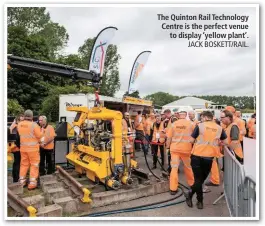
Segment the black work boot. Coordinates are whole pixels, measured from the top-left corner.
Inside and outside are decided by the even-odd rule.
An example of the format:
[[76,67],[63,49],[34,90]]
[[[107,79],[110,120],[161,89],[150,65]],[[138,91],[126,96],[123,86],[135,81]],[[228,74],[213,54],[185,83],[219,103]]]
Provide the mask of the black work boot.
[[154,165],[152,168],[152,170],[158,168]]
[[170,194],[172,195],[176,195],[177,193],[177,191],[171,191],[170,189]]
[[184,192],[184,197],[185,195],[187,205],[192,208],[193,206],[192,199],[192,195],[191,191],[187,191],[189,192]]
[[203,209],[203,202],[199,202],[199,200],[196,204],[197,208],[199,209]]

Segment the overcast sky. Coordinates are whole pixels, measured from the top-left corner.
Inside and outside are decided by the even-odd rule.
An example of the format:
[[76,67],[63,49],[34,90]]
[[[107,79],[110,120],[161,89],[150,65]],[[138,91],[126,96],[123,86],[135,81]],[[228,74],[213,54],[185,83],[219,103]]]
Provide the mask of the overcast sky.
[[[107,26],[116,26],[118,30],[111,43],[118,45],[118,51],[121,56],[119,66],[121,85],[121,90],[115,95],[121,97],[128,88],[128,84],[131,70],[134,60],[139,53],[144,50],[148,50],[152,51],[147,63],[142,73],[137,80],[137,86],[140,93],[141,97],[150,94],[161,91],[176,95],[253,95],[253,83],[256,79],[256,8],[182,8],[178,7],[172,8],[117,8],[69,8],[57,7],[55,8],[47,8],[53,21],[57,22],[65,27],[69,35],[69,41],[67,46],[64,51],[66,54],[73,53],[77,53],[78,47],[82,45],[86,39],[96,36],[100,30]],[[250,48],[188,48],[188,40],[170,39],[168,34],[171,32],[177,33],[177,30],[162,30],[161,25],[164,21],[159,21],[157,14],[162,13],[170,16],[171,14],[194,15],[211,13],[231,15],[235,14],[249,16],[248,23],[243,23],[236,21],[197,21],[196,23],[204,24],[206,22],[211,24],[218,23],[249,24],[247,44]],[[195,21],[178,21],[174,22],[169,20],[167,24],[178,23],[176,24],[193,23]],[[232,32],[227,30],[222,32]]]

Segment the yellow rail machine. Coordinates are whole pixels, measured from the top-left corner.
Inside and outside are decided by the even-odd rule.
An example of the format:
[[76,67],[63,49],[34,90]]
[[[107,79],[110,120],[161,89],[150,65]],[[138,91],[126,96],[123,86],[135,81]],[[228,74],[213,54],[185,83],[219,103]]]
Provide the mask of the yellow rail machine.
[[[76,142],[73,147],[72,150],[66,157],[75,167],[76,171],[81,174],[85,174],[91,181],[100,181],[109,187],[116,189],[120,188],[121,184],[131,185],[133,181],[131,177],[131,169],[137,167],[137,162],[130,158],[130,145],[124,145],[123,139],[128,135],[122,135],[122,114],[118,111],[109,110],[103,107],[94,107],[90,109],[86,107],[68,107],[67,110],[77,112],[73,125],[76,133],[77,133]],[[109,129],[106,129],[106,122],[110,123]]]

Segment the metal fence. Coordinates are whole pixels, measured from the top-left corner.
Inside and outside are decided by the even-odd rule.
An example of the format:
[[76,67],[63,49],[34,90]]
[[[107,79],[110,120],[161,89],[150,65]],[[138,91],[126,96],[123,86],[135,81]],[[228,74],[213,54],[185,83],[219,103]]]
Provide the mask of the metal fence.
[[224,192],[226,200],[230,214],[230,216],[235,217],[256,217],[256,185],[254,181],[247,177],[245,177],[244,168],[242,164],[238,162],[233,153],[225,146],[224,155]]

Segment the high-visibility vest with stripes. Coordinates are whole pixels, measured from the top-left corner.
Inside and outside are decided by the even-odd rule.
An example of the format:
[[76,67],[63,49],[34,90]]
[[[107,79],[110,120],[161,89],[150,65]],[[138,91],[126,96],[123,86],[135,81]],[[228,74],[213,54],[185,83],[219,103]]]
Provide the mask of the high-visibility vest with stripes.
[[[56,134],[55,133],[54,128],[50,125],[49,124],[46,128],[45,127],[43,132],[44,134],[44,143],[47,143],[47,140],[53,137],[54,138]],[[54,141],[52,141],[50,142],[44,146],[44,149],[53,149],[54,147]]]
[[158,143],[159,140],[159,143],[163,143],[165,142],[165,138],[166,136],[164,131],[163,133],[164,128],[163,123],[162,121],[159,126],[159,128],[157,128],[156,123],[153,123],[153,131],[152,142],[154,142]]
[[197,156],[206,157],[214,157],[219,156],[220,150],[219,141],[221,136],[222,130],[221,126],[217,125],[215,122],[211,121],[206,121],[198,125],[199,129],[199,135],[197,138],[192,150],[192,154]]
[[[233,142],[234,142],[236,146],[234,150],[233,150],[236,154],[238,157],[243,158],[243,152],[242,147],[240,142],[240,138],[237,140],[233,140]],[[234,122],[232,123],[227,127],[225,131],[227,135],[228,143],[229,144],[231,144],[232,141],[230,136],[231,132],[232,125],[233,126],[237,126],[238,128],[238,125]]]
[[192,149],[191,136],[194,127],[192,122],[190,120],[184,119],[179,119],[172,124],[172,138],[170,148],[170,152],[174,152],[181,153],[190,154]]
[[34,122],[25,120],[21,122],[20,122],[17,127],[20,138],[20,151],[23,152],[28,152],[39,151],[39,141],[42,136],[42,133],[39,126]]

